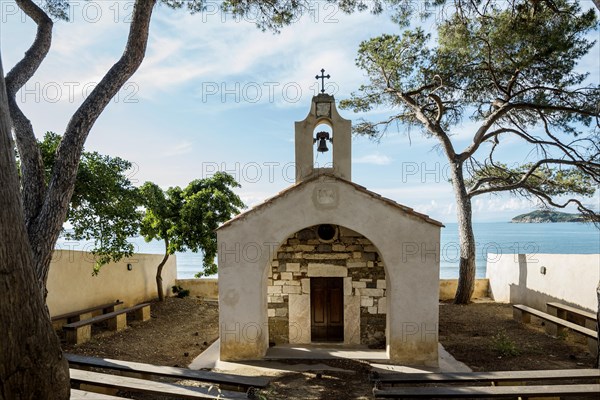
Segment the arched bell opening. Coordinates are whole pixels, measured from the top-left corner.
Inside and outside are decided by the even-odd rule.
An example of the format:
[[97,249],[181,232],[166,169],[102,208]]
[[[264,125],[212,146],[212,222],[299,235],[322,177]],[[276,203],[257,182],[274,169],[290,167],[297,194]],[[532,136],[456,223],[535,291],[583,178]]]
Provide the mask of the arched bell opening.
[[369,239],[359,233],[339,225],[325,223],[304,228],[285,239],[274,253],[268,269],[267,284],[267,305],[269,345],[323,343],[342,343],[348,345],[365,345],[371,348],[386,349],[386,322],[387,314],[386,277],[385,267],[379,251]]
[[322,122],[317,125],[313,131],[313,143],[314,147],[313,152],[314,156],[313,165],[315,169],[333,169],[333,130],[329,123]]

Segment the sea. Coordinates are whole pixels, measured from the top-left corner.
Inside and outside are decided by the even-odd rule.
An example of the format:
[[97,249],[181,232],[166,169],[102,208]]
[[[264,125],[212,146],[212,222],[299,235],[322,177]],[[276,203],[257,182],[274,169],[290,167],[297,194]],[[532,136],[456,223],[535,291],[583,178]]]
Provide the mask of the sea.
[[[485,277],[486,271],[486,262],[488,253],[497,255],[502,254],[600,254],[600,231],[591,224],[575,223],[528,223],[486,222],[473,224],[476,243],[476,277],[481,278]],[[457,223],[447,223],[441,233],[440,278],[447,279],[458,278],[459,250]],[[184,252],[176,253],[177,261],[177,274],[179,279],[193,278],[197,272],[202,271],[203,253]],[[164,254],[164,243],[160,241],[145,242],[142,237],[134,237],[129,240],[134,244],[137,253]],[[92,247],[92,243],[84,241],[74,242],[61,237],[57,243],[57,248],[62,249],[89,251]],[[216,274],[207,278],[216,278]]]

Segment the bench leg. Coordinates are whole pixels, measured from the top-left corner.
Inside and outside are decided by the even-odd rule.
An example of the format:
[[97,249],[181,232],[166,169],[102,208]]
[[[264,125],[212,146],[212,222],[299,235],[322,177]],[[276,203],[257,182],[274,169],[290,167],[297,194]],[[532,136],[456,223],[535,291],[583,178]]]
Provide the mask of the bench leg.
[[74,323],[76,321],[80,321],[92,318],[93,317],[93,313],[91,312],[88,313],[80,314],[78,318],[74,319]]
[[102,311],[103,315],[104,314],[110,313],[115,311],[115,306],[111,306],[104,308]]
[[545,323],[545,330],[547,334],[553,337],[562,337],[562,336],[567,334],[568,330],[568,329],[562,326],[560,326],[552,322],[548,321],[544,321]]
[[531,315],[528,313],[516,308],[513,308],[513,318],[517,321],[523,323],[530,323],[531,321]]
[[127,324],[126,318],[126,314],[124,313],[116,316],[115,317],[108,320],[108,325],[109,329],[117,331],[120,331],[126,328]]
[[[547,321],[545,321],[545,330],[548,335],[555,337],[557,337],[566,333],[566,328],[557,325],[557,324]],[[557,309],[557,308],[548,305],[547,310],[548,314],[567,321],[567,315],[566,311]]]
[[61,320],[56,320],[52,321],[53,329],[56,330],[61,330],[64,325],[67,324],[67,319],[59,319]]
[[80,344],[89,341],[91,338],[91,328],[90,324],[85,326],[82,326],[74,329],[70,329],[66,331],[66,337],[67,343],[72,344]]
[[[598,352],[597,339],[589,338],[587,338],[588,347],[593,357],[595,358],[598,356]],[[591,329],[595,331],[598,331],[598,325],[595,321],[587,319],[586,320],[585,327],[589,329]]]
[[[100,386],[82,383],[78,386],[80,386],[80,390],[96,393],[101,394],[113,396],[116,396],[119,390],[120,389],[114,388],[104,387]],[[94,398],[90,396],[90,399]]]
[[142,308],[135,311],[135,316],[136,320],[142,321],[146,321],[150,319],[150,306],[146,306]]

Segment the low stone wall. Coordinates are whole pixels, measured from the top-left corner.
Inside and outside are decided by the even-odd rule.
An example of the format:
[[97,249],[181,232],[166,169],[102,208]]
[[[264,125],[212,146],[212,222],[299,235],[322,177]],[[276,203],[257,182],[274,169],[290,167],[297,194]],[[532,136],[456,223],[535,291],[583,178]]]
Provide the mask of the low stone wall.
[[[458,285],[458,279],[440,279],[440,290],[439,295],[440,301],[445,301],[454,299]],[[477,299],[490,297],[489,290],[489,279],[476,279],[474,292],[472,298]]]
[[[177,279],[176,284],[181,286],[182,288],[190,290],[190,295],[208,299],[218,300],[218,279]],[[444,301],[453,299],[457,288],[458,283],[458,279],[441,279],[439,296],[441,301]],[[476,279],[473,298],[481,298],[490,297],[489,286],[489,279]],[[382,281],[379,285],[383,285]]]
[[193,296],[205,299],[218,300],[218,279],[197,279],[178,279],[175,284],[181,286],[182,288],[190,291],[190,296]]
[[600,279],[600,254],[488,254],[486,274],[490,281],[490,291],[495,301],[523,304],[541,310],[546,310],[546,302],[558,302],[590,311],[596,312],[598,306],[596,292],[596,287]]
[[[47,303],[51,316],[79,310],[114,301],[118,299],[124,302],[124,306],[129,306],[154,299],[158,297],[155,278],[157,265],[161,262],[163,255],[149,254],[136,254],[117,263],[111,263],[103,266],[97,276],[91,275],[95,264],[94,257],[90,252],[67,250],[55,250],[49,270]],[[171,287],[176,281],[176,256],[170,256],[162,271],[163,285],[166,295],[170,294]]]

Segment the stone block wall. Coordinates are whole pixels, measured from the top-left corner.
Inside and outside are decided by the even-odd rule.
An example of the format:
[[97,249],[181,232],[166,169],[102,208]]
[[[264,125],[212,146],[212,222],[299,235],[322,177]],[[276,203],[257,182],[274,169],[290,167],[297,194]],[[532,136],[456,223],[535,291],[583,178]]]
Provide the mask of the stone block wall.
[[[344,281],[344,311],[345,325],[355,325],[346,327],[345,334],[344,342],[350,344],[365,344],[375,348],[384,348],[386,341],[385,333],[387,308],[385,272],[383,262],[375,246],[363,235],[345,228],[335,226],[335,233],[329,241],[319,237],[318,225],[298,232],[289,238],[281,245],[272,261],[268,277],[268,302],[269,342],[277,344],[310,342],[310,277],[342,277]],[[290,315],[290,308],[294,313],[303,315]],[[298,305],[309,310],[299,310]],[[358,325],[361,330],[356,333]]]

